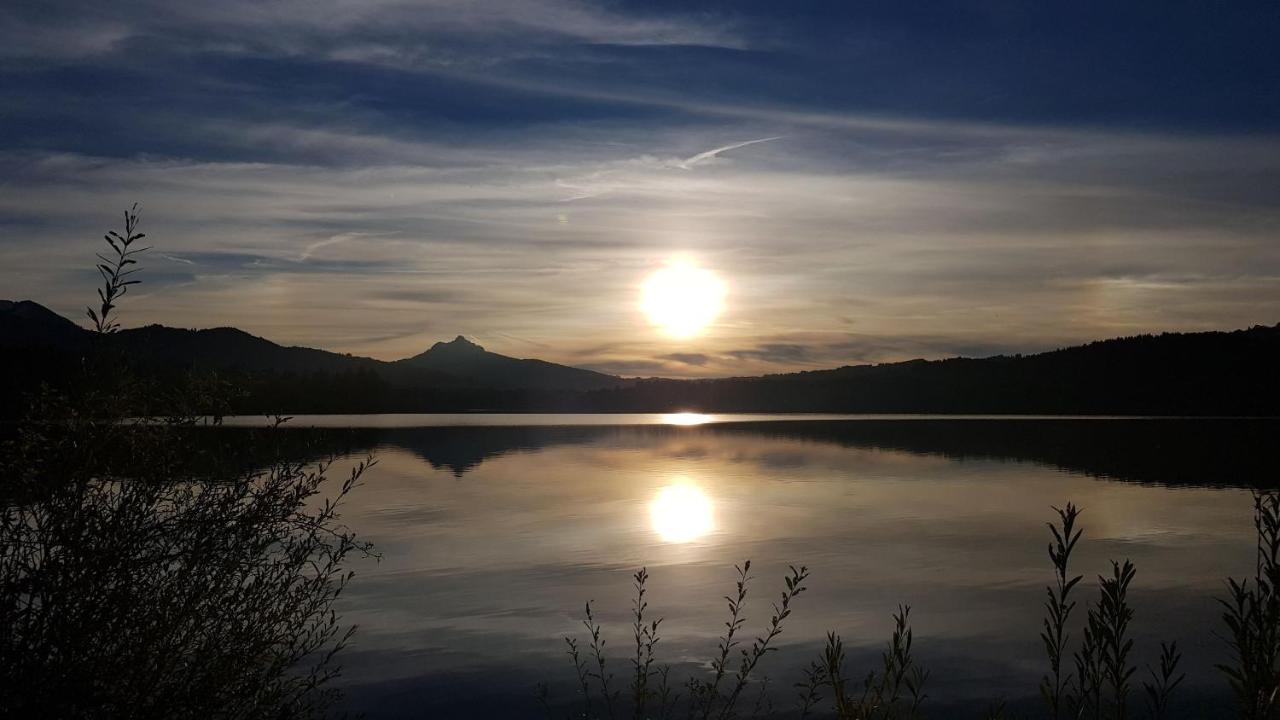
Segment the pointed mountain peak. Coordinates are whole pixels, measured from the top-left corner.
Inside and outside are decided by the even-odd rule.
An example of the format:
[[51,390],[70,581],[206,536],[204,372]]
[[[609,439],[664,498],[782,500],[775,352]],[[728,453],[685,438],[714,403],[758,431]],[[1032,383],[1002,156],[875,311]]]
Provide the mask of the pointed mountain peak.
[[80,329],[75,323],[44,306],[36,302],[28,300],[13,301],[7,300],[0,300],[0,314],[9,317],[29,322],[41,324],[52,327],[61,326],[65,328]]
[[432,346],[431,351],[437,351],[442,350],[452,352],[462,352],[466,351],[475,352],[485,352],[483,347],[467,339],[463,335],[458,335],[454,340],[447,342],[437,342]]

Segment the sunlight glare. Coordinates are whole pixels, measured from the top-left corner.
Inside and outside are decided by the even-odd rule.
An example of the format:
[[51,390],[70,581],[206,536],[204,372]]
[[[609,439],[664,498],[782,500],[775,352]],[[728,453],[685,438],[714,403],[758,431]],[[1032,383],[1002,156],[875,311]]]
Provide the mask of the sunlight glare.
[[662,424],[684,426],[691,426],[704,424],[711,421],[711,416],[707,414],[688,412],[662,414],[661,419]]
[[664,541],[671,543],[687,543],[703,537],[714,529],[712,502],[705,492],[695,485],[682,481],[662,488],[650,505],[650,514],[653,531]]
[[643,285],[641,307],[650,323],[672,336],[682,338],[698,334],[721,313],[726,292],[724,283],[712,272],[686,261],[675,261],[649,275]]

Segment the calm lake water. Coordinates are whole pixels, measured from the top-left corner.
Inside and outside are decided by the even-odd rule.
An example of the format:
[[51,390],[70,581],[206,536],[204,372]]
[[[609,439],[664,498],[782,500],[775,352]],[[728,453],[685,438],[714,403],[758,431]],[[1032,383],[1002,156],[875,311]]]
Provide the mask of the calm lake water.
[[971,718],[999,697],[1035,709],[1036,685],[1045,665],[1038,636],[1044,587],[1052,578],[1045,551],[1052,506],[1072,501],[1086,509],[1075,569],[1087,576],[1080,599],[1091,598],[1110,558],[1136,562],[1134,633],[1139,664],[1152,662],[1162,640],[1176,640],[1186,655],[1185,716],[1206,717],[1202,703],[1226,702],[1224,681],[1211,665],[1226,659],[1215,601],[1226,576],[1249,573],[1253,556],[1250,484],[1274,484],[1277,421],[1090,419],[1019,419],[467,415],[298,418],[291,424],[354,428],[339,443],[356,457],[371,451],[379,461],[347,504],[345,520],[382,553],[381,561],[361,560],[340,609],[359,629],[343,661],[347,708],[374,717],[537,717],[533,683],[548,681],[553,703],[573,701],[573,676],[562,637],[581,634],[583,602],[592,600],[603,623],[618,687],[626,685],[632,572],[648,567],[651,613],[665,617],[658,656],[680,676],[704,672],[721,630],[736,563],[753,560],[747,631],[762,629],[788,564],[806,564],[813,576],[764,671],[775,681],[779,709],[791,707],[791,685],[831,629],[842,635],[853,667],[868,671],[891,631],[890,615],[899,603],[911,604],[918,658],[932,670],[928,688],[933,717],[947,717],[962,705]]

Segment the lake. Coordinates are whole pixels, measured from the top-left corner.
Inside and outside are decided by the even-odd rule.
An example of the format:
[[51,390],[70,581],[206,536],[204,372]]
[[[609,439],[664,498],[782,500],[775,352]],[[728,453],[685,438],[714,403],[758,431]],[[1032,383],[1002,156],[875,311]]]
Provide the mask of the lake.
[[1186,717],[1213,716],[1205,707],[1227,702],[1225,681],[1211,666],[1226,659],[1217,603],[1227,575],[1245,576],[1253,565],[1252,486],[1276,484],[1275,420],[700,416],[463,416],[299,416],[290,426],[351,427],[333,445],[354,458],[371,452],[378,461],[346,505],[345,521],[381,552],[381,561],[356,560],[357,576],[341,599],[341,612],[360,629],[343,656],[345,707],[372,717],[540,717],[533,684],[546,681],[553,704],[574,702],[574,676],[562,637],[584,635],[580,614],[589,599],[602,623],[617,687],[627,687],[632,572],[648,567],[650,613],[665,618],[657,653],[677,677],[706,672],[726,616],[724,596],[733,589],[734,565],[752,559],[746,631],[753,637],[766,624],[788,565],[808,565],[812,576],[763,671],[772,678],[778,710],[789,709],[799,669],[816,657],[829,629],[841,634],[856,676],[871,670],[892,629],[890,616],[899,604],[910,604],[917,658],[931,669],[928,707],[936,718],[962,707],[975,718],[995,699],[1038,710],[1037,683],[1046,666],[1039,634],[1044,586],[1053,580],[1046,553],[1051,507],[1073,502],[1082,507],[1084,535],[1072,568],[1086,576],[1077,599],[1094,599],[1097,573],[1110,572],[1109,560],[1130,558],[1139,568],[1133,590],[1135,653],[1140,668],[1155,660],[1161,640],[1179,642],[1188,678],[1180,690]]

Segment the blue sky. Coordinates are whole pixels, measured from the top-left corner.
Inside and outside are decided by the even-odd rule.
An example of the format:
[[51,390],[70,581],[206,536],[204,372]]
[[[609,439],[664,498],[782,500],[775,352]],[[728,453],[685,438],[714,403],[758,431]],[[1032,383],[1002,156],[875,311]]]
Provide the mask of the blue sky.
[[[396,359],[461,332],[506,355],[533,356],[627,374],[685,376],[747,374],[920,357],[1036,350],[1108,336],[1167,330],[1224,329],[1280,321],[1280,3],[774,2],[363,1],[87,2],[6,2],[0,13],[0,296],[35,299],[74,317],[92,294],[91,256],[99,235],[136,199],[155,247],[140,291],[125,304],[125,324],[234,325],[281,342]],[[705,334],[678,341],[655,332],[636,308],[644,276],[676,255],[693,257],[728,283],[726,311]],[[776,138],[707,156],[711,150],[763,138]]]

